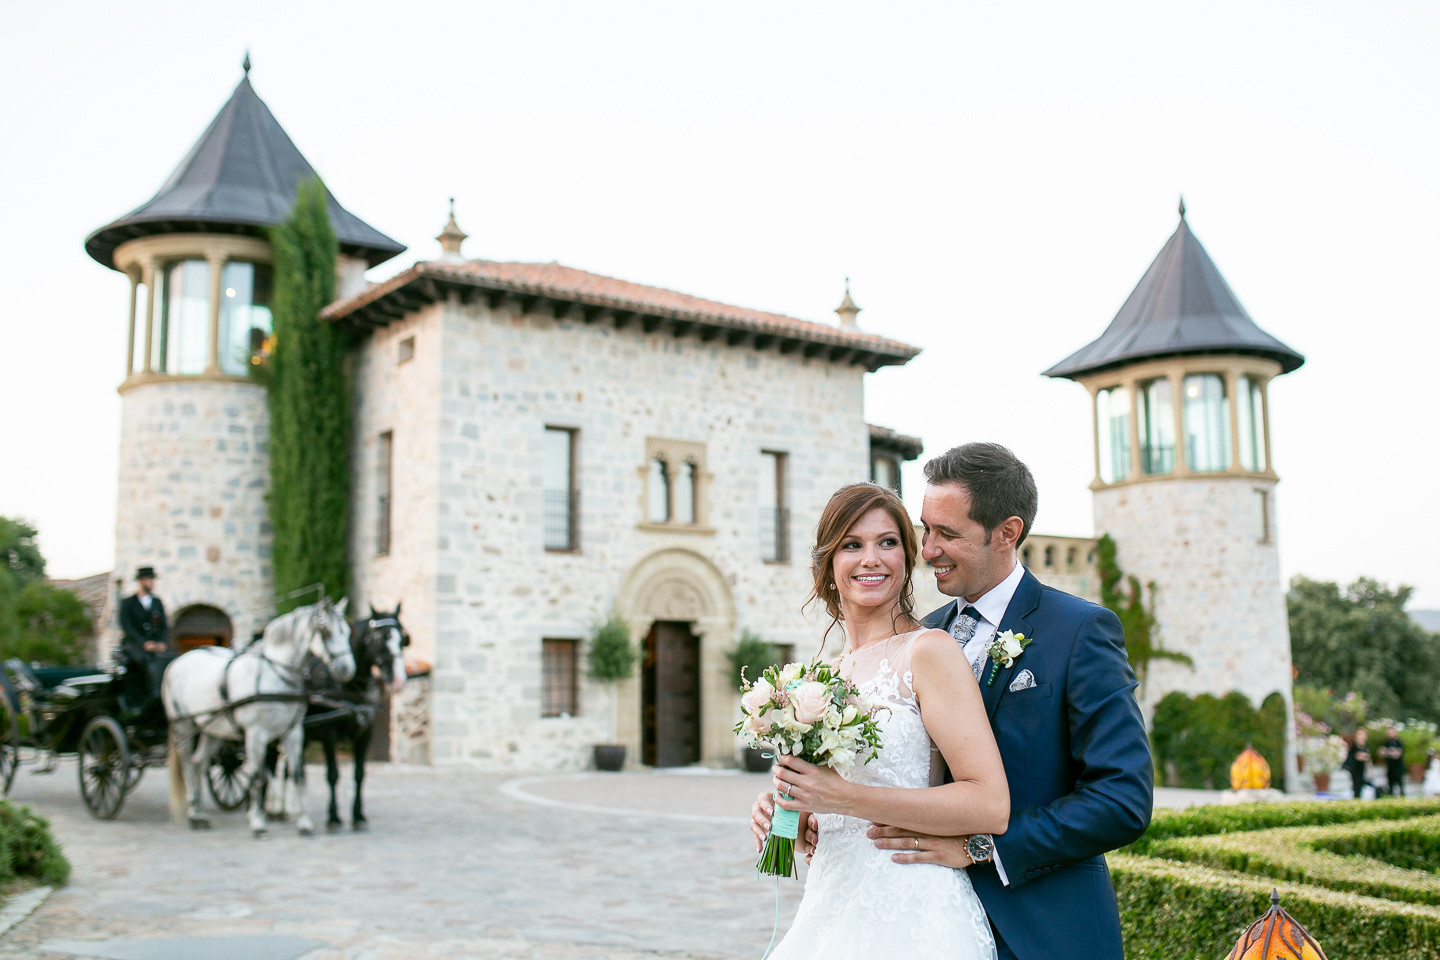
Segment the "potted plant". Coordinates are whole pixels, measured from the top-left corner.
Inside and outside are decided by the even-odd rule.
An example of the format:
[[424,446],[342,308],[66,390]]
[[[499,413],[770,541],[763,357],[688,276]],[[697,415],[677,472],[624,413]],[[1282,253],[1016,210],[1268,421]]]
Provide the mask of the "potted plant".
[[1437,738],[1437,723],[1411,719],[1400,729],[1400,739],[1404,749],[1403,761],[1407,767],[1411,779],[1416,782],[1423,781],[1428,761],[1428,752],[1440,742]]
[[[733,688],[738,692],[742,690],[745,684],[760,676],[767,667],[779,664],[780,649],[774,645],[747,628],[742,633],[735,649],[728,654],[732,670],[731,679]],[[766,772],[771,768],[771,762],[762,749],[746,748],[744,755],[744,768],[750,772]]]
[[[589,678],[604,684],[611,690],[612,724],[615,704],[614,684],[632,675],[637,658],[637,652],[631,639],[629,626],[612,612],[607,618],[595,625],[590,640],[587,658]],[[606,743],[594,745],[594,757],[597,770],[618,771],[623,767],[626,753],[625,744]]]
[[1301,755],[1305,757],[1307,766],[1312,773],[1317,794],[1329,791],[1331,775],[1343,762],[1348,750],[1345,740],[1338,735],[1330,734],[1310,737],[1301,740],[1299,746]]

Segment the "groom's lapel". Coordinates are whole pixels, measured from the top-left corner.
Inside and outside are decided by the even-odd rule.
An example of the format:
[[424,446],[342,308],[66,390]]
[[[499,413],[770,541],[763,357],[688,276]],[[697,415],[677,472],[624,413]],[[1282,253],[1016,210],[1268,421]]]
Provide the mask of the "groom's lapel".
[[[1041,584],[1027,569],[1008,606],[996,634],[1008,631],[1034,638],[1027,619],[1037,609],[1041,593]],[[990,684],[992,663],[987,657],[980,680],[982,695],[987,714],[992,720],[1000,698],[1007,689],[1013,673],[1023,667],[1023,655],[1014,660],[1009,668],[1001,667]]]
[[934,611],[924,618],[922,625],[928,628],[934,628],[948,631],[950,623],[954,618],[957,607],[957,601],[952,601]]

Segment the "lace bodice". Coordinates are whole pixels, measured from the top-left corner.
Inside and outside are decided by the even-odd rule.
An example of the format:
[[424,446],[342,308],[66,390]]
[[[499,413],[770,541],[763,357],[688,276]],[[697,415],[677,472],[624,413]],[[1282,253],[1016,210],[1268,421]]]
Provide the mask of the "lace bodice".
[[[993,960],[996,952],[988,921],[965,872],[931,864],[897,864],[867,837],[868,821],[838,814],[822,814],[818,847],[805,879],[805,894],[792,926],[770,960],[907,960],[932,957],[947,960]],[[852,782],[884,787],[925,788],[943,779],[943,762],[927,734],[912,684],[911,649],[918,630],[841,656],[838,668],[882,708],[877,718],[882,732],[882,750],[869,764],[856,764],[844,775]]]

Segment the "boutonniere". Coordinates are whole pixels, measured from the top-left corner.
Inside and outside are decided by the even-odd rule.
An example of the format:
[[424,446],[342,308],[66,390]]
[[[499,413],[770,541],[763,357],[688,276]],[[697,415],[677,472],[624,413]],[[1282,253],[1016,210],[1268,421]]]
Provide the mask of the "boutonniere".
[[1001,667],[1010,668],[1015,660],[1031,642],[1033,638],[1007,630],[997,635],[992,641],[987,650],[991,663],[991,668],[986,682],[987,686],[992,685]]

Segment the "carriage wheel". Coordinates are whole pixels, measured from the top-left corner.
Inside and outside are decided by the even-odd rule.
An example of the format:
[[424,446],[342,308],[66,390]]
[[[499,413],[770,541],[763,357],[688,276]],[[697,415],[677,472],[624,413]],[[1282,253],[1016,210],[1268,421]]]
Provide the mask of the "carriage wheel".
[[108,820],[116,818],[121,809],[130,780],[131,760],[123,731],[115,720],[107,715],[91,719],[82,732],[77,750],[80,792],[87,807],[95,817]]
[[0,691],[0,795],[8,795],[18,764],[18,750],[19,738],[16,718],[4,694]]
[[241,773],[244,757],[243,749],[237,744],[227,741],[221,746],[212,759],[206,771],[209,790],[217,806],[223,811],[232,812],[242,808],[248,799],[249,785]]

